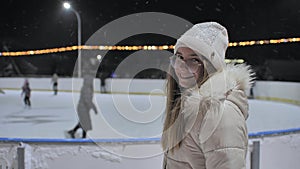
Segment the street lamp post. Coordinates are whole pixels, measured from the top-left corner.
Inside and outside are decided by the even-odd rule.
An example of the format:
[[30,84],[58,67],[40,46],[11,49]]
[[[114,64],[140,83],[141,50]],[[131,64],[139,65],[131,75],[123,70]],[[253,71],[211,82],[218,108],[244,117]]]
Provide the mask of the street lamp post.
[[63,5],[65,9],[69,9],[73,12],[75,13],[78,23],[78,46],[77,44],[78,48],[78,76],[80,79],[81,75],[81,71],[82,73],[81,68],[82,64],[81,59],[81,21],[79,13],[73,8],[71,7],[70,3],[66,2]]

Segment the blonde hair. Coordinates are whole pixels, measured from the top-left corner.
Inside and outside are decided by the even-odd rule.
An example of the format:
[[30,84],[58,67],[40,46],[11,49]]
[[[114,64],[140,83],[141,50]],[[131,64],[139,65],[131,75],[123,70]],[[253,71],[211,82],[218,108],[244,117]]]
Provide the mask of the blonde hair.
[[[169,72],[167,76],[166,92],[167,98],[166,105],[165,120],[164,118],[163,132],[161,142],[164,151],[165,150],[169,150],[173,151],[173,148],[179,148],[182,140],[184,136],[184,124],[185,126],[183,119],[182,114],[179,113],[182,107],[181,106],[181,93],[180,88],[177,82],[178,80],[174,69],[171,65],[169,68]],[[206,68],[207,68],[207,61],[203,60],[204,66],[204,71],[203,76],[199,76],[199,79],[197,79],[197,86],[200,87],[209,77],[209,75]]]

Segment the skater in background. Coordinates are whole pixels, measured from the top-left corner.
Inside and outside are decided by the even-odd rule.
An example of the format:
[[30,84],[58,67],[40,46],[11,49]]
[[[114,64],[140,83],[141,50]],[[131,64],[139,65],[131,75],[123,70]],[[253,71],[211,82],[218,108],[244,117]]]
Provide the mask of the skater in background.
[[79,101],[77,107],[77,112],[79,120],[79,121],[75,127],[71,130],[68,131],[68,132],[72,138],[75,138],[75,134],[78,129],[82,129],[82,138],[86,138],[87,132],[88,131],[92,129],[92,127],[90,113],[89,113],[91,109],[97,114],[98,113],[95,105],[93,102],[93,78],[87,77],[88,78],[84,78],[84,80],[83,85],[81,89]]
[[31,95],[31,91],[28,79],[25,79],[24,84],[22,87],[22,91],[21,96],[24,96],[24,99],[25,107],[29,107],[30,109],[31,105],[30,97]]
[[58,91],[58,76],[55,72],[52,77],[51,81],[53,85],[54,96],[55,95],[57,95]]
[[100,85],[101,83],[100,88],[100,92],[103,93],[107,93],[106,88],[106,84],[105,83],[106,77],[103,75],[101,75],[100,78]]
[[162,137],[162,146],[165,152],[163,166],[164,169],[246,169],[246,158],[248,143],[248,136],[246,122],[248,115],[248,102],[246,92],[251,86],[253,78],[253,73],[249,66],[243,64],[237,65],[231,64],[225,65],[225,54],[228,44],[228,37],[226,28],[215,22],[206,22],[195,25],[181,36],[176,42],[174,50],[174,54],[170,59],[170,67],[167,79],[167,98],[166,113]]
[[249,99],[254,99],[255,98],[254,95],[254,90],[255,84],[254,82],[251,88],[250,87],[250,92]]

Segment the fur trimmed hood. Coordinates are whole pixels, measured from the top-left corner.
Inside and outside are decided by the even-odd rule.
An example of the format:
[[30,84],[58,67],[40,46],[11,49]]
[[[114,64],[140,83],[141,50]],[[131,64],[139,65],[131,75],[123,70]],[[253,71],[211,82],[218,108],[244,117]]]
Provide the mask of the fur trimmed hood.
[[237,65],[231,64],[227,64],[226,68],[221,72],[215,74],[211,77],[202,85],[201,86],[199,91],[201,96],[209,96],[214,97],[222,95],[226,95],[229,91],[234,90],[241,90],[245,91],[251,88],[253,81],[253,76],[254,74],[251,69],[249,65],[241,64]]
[[236,65],[232,64],[227,64],[225,68],[220,72],[218,72],[213,75],[204,83],[200,87],[196,86],[192,88],[185,91],[182,96],[182,106],[183,108],[181,112],[183,114],[185,123],[184,129],[186,133],[191,129],[197,117],[198,113],[204,114],[204,118],[201,129],[201,135],[200,139],[203,143],[212,134],[221,119],[224,112],[224,106],[225,101],[229,101],[236,105],[240,110],[246,120],[248,116],[248,101],[246,91],[251,88],[254,78],[254,74],[249,65],[241,64]]

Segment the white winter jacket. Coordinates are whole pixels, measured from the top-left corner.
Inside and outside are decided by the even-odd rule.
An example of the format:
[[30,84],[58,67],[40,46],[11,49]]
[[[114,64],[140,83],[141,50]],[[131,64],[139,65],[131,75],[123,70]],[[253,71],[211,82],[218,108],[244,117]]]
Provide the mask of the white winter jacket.
[[211,77],[199,88],[195,87],[184,92],[182,96],[182,104],[183,108],[180,113],[183,113],[185,126],[185,136],[178,149],[174,149],[173,153],[169,152],[165,152],[164,164],[163,168],[170,169],[244,169],[248,143],[248,136],[246,122],[248,115],[248,103],[245,91],[250,88],[252,79],[252,73],[248,66],[244,65],[235,65],[229,64],[223,71],[215,74]]

